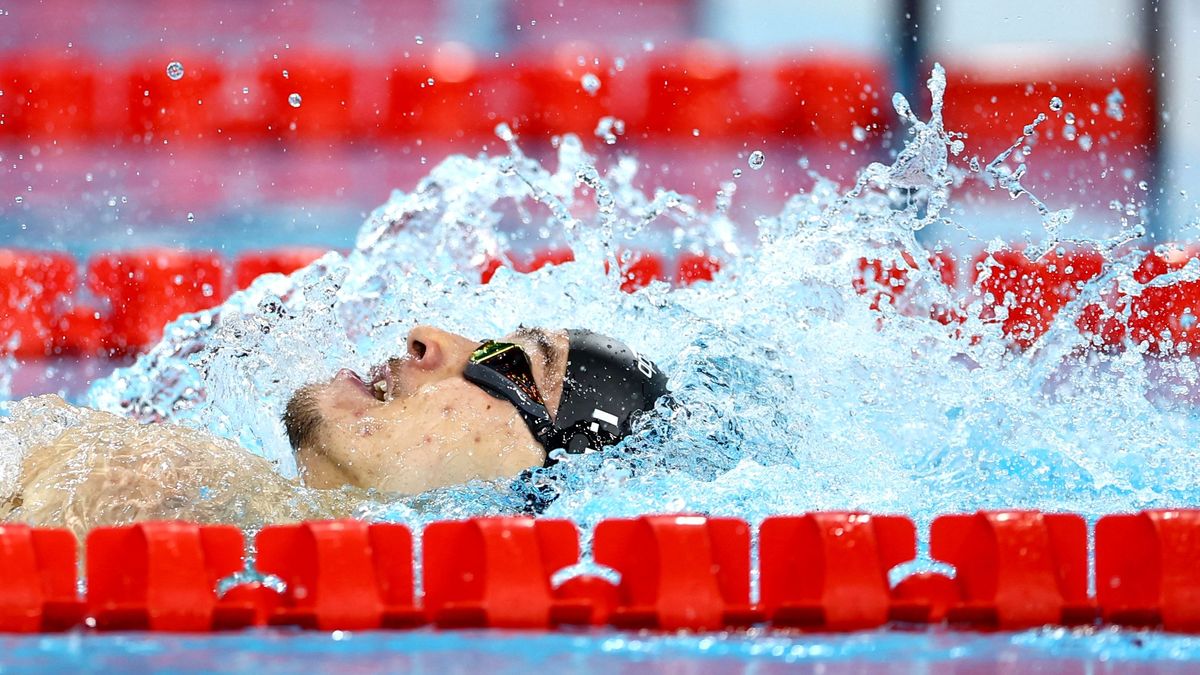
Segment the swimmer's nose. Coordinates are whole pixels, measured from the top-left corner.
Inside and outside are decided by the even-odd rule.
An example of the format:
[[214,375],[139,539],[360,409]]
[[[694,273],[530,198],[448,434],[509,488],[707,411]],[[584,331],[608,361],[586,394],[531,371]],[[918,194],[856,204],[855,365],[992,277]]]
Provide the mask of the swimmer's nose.
[[414,366],[422,370],[433,371],[456,364],[464,365],[475,345],[472,341],[464,337],[430,326],[417,326],[410,331],[407,340],[408,357]]

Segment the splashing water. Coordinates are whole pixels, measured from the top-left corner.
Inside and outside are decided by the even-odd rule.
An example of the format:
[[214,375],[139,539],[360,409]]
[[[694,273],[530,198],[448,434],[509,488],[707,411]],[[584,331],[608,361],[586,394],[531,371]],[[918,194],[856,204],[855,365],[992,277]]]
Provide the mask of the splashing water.
[[[546,513],[590,525],[602,517],[657,511],[691,511],[758,519],[770,513],[842,508],[906,513],[925,524],[938,513],[1007,506],[1093,514],[1200,501],[1200,423],[1181,399],[1154,395],[1164,375],[1176,386],[1195,388],[1198,371],[1189,360],[1152,360],[1136,348],[1108,354],[1091,349],[1073,326],[1083,306],[1112,283],[1136,294],[1135,258],[1116,258],[1114,244],[1101,248],[1111,263],[1030,350],[1013,351],[994,324],[980,320],[980,298],[958,298],[941,283],[915,233],[933,222],[949,222],[947,207],[963,168],[949,166],[954,138],[941,126],[945,76],[938,67],[928,83],[933,103],[928,121],[919,119],[901,95],[893,103],[909,127],[908,141],[891,164],[870,164],[847,193],[827,181],[791,199],[779,214],[758,218],[758,241],[739,240],[725,212],[701,213],[694,198],[662,190],[651,197],[632,187],[636,163],[628,158],[601,172],[574,136],[562,137],[553,171],[523,154],[507,126],[497,129],[509,152],[501,156],[449,157],[408,193],[398,191],[368,218],[348,256],[332,253],[290,277],[266,276],[213,311],[185,316],[168,327],[163,341],[133,365],[93,385],[87,403],[144,420],[170,420],[229,438],[295,473],[278,416],[295,388],[347,367],[361,370],[401,351],[407,329],[420,321],[478,338],[504,334],[519,324],[591,328],[630,342],[669,372],[679,408],[649,418],[621,446],[534,472],[563,491]],[[717,251],[730,260],[716,281],[683,289],[657,284],[631,295],[619,291],[618,254],[623,248],[667,243],[679,248]],[[516,510],[524,496],[507,481],[455,487],[381,507],[363,515],[412,521]],[[877,310],[852,286],[857,262],[863,256],[915,263],[907,283],[913,312],[886,305]],[[522,238],[528,233],[572,246],[577,261],[522,276],[502,268],[488,285],[478,285],[478,266],[504,251],[547,243]],[[965,320],[948,325],[926,318],[935,307],[962,306]],[[1008,192],[1020,191],[1020,172],[1003,174],[999,160],[986,168]],[[1046,238],[1056,246],[1069,219],[1049,219]],[[1044,216],[1056,213],[1029,194]]]

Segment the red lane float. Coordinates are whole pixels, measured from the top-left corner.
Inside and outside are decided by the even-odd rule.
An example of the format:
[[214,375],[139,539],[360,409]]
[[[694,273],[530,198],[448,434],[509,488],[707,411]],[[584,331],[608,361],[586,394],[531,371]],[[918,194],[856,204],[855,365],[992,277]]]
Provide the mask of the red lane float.
[[[1014,68],[1010,59],[999,61],[956,62],[943,60],[949,79],[945,95],[944,122],[947,130],[965,132],[969,153],[980,152],[989,159],[1020,137],[1023,128],[1034,121],[1040,112],[1049,117],[1039,129],[1038,147],[1078,153],[1078,138],[1085,135],[1110,148],[1126,150],[1147,143],[1153,133],[1154,109],[1150,95],[1153,79],[1151,66],[1145,59],[1094,66],[1063,66],[1058,59],[1052,69]],[[1108,111],[1108,97],[1118,90],[1124,100],[1118,111]],[[1064,103],[1061,111],[1052,111],[1049,101],[1056,96]],[[1075,117],[1074,129],[1067,130],[1067,114]]]
[[77,561],[75,537],[64,529],[34,528],[17,524],[0,525],[0,568],[4,571],[0,583],[0,632],[30,633],[60,631],[79,625],[83,618],[83,603],[78,600],[76,579]]
[[1074,514],[1046,514],[1030,511],[991,511],[968,515],[949,515],[936,518],[931,527],[930,552],[934,559],[954,565],[956,570],[955,582],[960,594],[960,601],[949,608],[947,618],[950,622],[1004,630],[1016,630],[1049,624],[1056,625],[1092,624],[1097,612],[1087,593],[1087,525],[1082,517]]
[[510,265],[514,271],[521,273],[530,273],[548,266],[554,266],[569,262],[574,261],[574,252],[569,248],[550,248],[536,251],[527,256],[515,255],[510,255],[503,257],[488,257],[482,265],[481,274],[481,284],[489,283],[499,268]]
[[223,74],[217,63],[199,56],[178,58],[184,67],[184,75],[176,81],[167,76],[167,66],[159,54],[141,60],[131,69],[128,79],[128,136],[147,145],[202,139],[215,134],[225,120],[226,92],[222,91]]
[[1096,596],[1104,622],[1136,626],[1160,626],[1169,631],[1200,632],[1200,569],[1196,564],[1200,557],[1200,510],[1153,510],[1131,515],[1109,515],[1098,520],[1095,531]]
[[420,137],[429,140],[445,140],[466,139],[472,142],[495,139],[494,130],[497,123],[510,119],[508,99],[512,98],[510,82],[495,73],[465,45],[458,43],[445,43],[425,52],[412,54],[394,65],[391,70],[384,134],[407,138]]
[[100,131],[95,108],[97,77],[93,69],[96,60],[86,56],[63,57],[57,54],[31,54],[5,59],[0,65],[0,109],[0,137],[34,140],[44,138],[53,139],[60,145],[93,137]]
[[321,630],[345,630],[413,626],[425,622],[422,613],[415,608],[413,598],[412,535],[406,526],[398,524],[373,524],[352,520],[306,522],[298,525],[265,527],[256,538],[258,571],[280,577],[287,587],[277,608],[270,614],[269,623],[277,625],[294,625]]
[[734,54],[714,43],[696,41],[658,60],[651,68],[646,80],[647,100],[642,127],[654,138],[665,136],[692,138],[697,130],[705,142],[735,136],[749,130],[753,122],[743,116],[744,107],[740,90],[741,74]]
[[222,261],[216,254],[162,249],[143,249],[118,253],[105,254],[92,259],[88,266],[88,284],[92,291],[109,303],[110,349],[119,352],[135,351],[152,344],[161,337],[164,326],[182,314],[210,308],[220,303],[226,296]]
[[[1101,273],[1103,258],[1093,250],[1054,251],[1036,261],[1030,261],[1022,250],[1004,249],[990,253],[980,254],[975,260],[975,272],[972,279],[984,299],[982,317],[985,322],[999,322],[1004,334],[1022,348],[1028,348],[1048,331],[1060,309],[1077,296],[1082,286]],[[996,307],[1002,307],[1006,311],[998,313]],[[1081,325],[1086,325],[1086,318],[1081,318]]]
[[681,286],[688,286],[701,281],[712,281],[722,267],[720,259],[712,255],[692,252],[680,254],[676,261],[675,282]]
[[567,42],[551,49],[531,51],[519,58],[520,103],[517,130],[525,136],[548,136],[573,132],[583,138],[591,138],[600,120],[608,115],[629,123],[641,119],[642,113],[638,104],[633,81],[637,74],[636,69],[624,66],[619,70],[615,68],[612,57],[594,44],[583,42]]
[[649,286],[652,282],[666,279],[665,264],[661,256],[645,251],[624,251],[619,257],[619,265],[621,272],[621,290],[627,293],[631,293],[642,288]]
[[[887,623],[893,612],[887,571],[896,565],[914,559],[916,552],[916,536],[914,524],[906,517],[831,512],[766,518],[760,527],[760,559],[761,607],[766,619],[774,625],[840,631],[877,627]],[[910,604],[906,619],[914,615]]]
[[236,288],[240,290],[249,287],[258,277],[268,273],[289,274],[311,263],[327,253],[326,249],[311,247],[295,247],[297,248],[274,249],[240,254],[234,262],[234,277]]
[[76,596],[76,545],[69,531],[0,525],[0,632],[57,631],[83,622],[100,630],[206,631],[286,623],[321,630],[411,627],[430,620],[443,627],[549,628],[565,624],[672,630],[719,630],[769,621],[773,626],[838,631],[879,627],[889,621],[928,624],[948,623],[980,630],[1019,630],[1044,625],[1120,624],[1200,633],[1200,574],[1193,563],[1200,555],[1200,510],[1159,510],[1103,517],[1096,526],[1096,599],[1087,594],[1087,527],[1081,516],[1023,511],[996,511],[938,517],[929,532],[931,557],[955,566],[955,578],[935,573],[914,574],[888,590],[888,569],[913,557],[916,533],[908,518],[854,513],[817,513],[766,518],[760,530],[761,605],[749,605],[750,527],[739,519],[665,515],[600,521],[594,532],[594,559],[621,576],[618,584],[583,573],[553,588],[552,579],[579,561],[579,537],[573,522],[515,517],[432,523],[424,532],[425,607],[414,607],[412,534],[402,525],[333,520],[264,528],[257,539],[258,570],[284,581],[283,591],[265,587],[268,581],[238,585],[217,598],[216,585],[243,570],[244,540],[237,528],[164,521],[95,529],[87,536],[87,606]]
[[773,130],[789,138],[802,139],[809,147],[813,142],[842,143],[853,137],[856,127],[868,132],[870,137],[878,137],[887,123],[887,112],[890,106],[886,64],[846,53],[833,58],[828,56],[786,59],[777,65],[774,74],[779,95],[771,110]]
[[[898,305],[910,281],[910,273],[918,268],[913,256],[906,252],[901,252],[902,261],[859,258],[857,265],[857,273],[852,280],[853,288],[861,295],[872,295],[871,309],[879,309],[882,304]],[[947,288],[954,289],[957,283],[957,264],[952,252],[939,250],[929,255],[929,264]]]
[[[1200,281],[1178,281],[1162,286],[1148,286],[1136,297],[1126,300],[1129,304],[1128,336],[1135,343],[1145,343],[1152,352],[1177,352],[1189,354],[1200,354],[1200,329],[1196,326],[1200,318]],[[1161,253],[1151,252],[1134,272],[1134,281],[1151,285],[1157,277],[1181,270],[1197,256],[1197,248],[1191,247]]]
[[749,602],[750,548],[750,528],[745,522],[734,518],[707,518],[699,516],[664,516],[604,520],[595,527],[594,556],[597,563],[613,568],[621,575],[618,602],[608,621],[615,626],[633,628],[711,630],[756,623],[760,618]]
[[466,521],[448,521],[432,523],[425,528],[423,535],[424,606],[432,622],[448,627],[545,628],[562,623],[592,623],[592,605],[586,600],[563,600],[556,597],[550,583],[554,572],[579,562],[578,532],[572,521],[513,517],[509,518],[477,518]]
[[64,301],[74,293],[77,282],[76,263],[69,255],[59,253],[5,249],[0,249],[0,310],[0,353],[9,353],[21,357],[39,357],[51,355],[61,343],[60,325]]
[[287,53],[277,60],[272,60],[260,66],[259,81],[263,93],[259,106],[264,127],[256,130],[267,138],[287,141],[328,142],[345,141],[361,131],[355,116],[354,70],[344,57],[334,54],[299,54]]
[[179,522],[147,522],[131,526],[95,528],[88,534],[86,562],[88,611],[99,630],[206,631],[223,628],[240,628],[251,624],[255,615],[254,606],[218,600],[215,590],[220,580],[243,569],[244,540],[238,527],[225,525],[201,525]]

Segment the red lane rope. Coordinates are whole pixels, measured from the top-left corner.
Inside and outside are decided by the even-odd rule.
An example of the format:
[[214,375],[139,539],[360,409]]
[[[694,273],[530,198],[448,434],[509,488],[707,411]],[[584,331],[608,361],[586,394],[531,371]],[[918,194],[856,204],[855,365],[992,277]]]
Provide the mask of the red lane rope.
[[[323,249],[296,247],[242,253],[231,265],[212,252],[163,249],[143,249],[95,255],[86,265],[86,286],[95,300],[80,298],[79,264],[66,253],[0,248],[0,307],[10,311],[0,312],[0,351],[28,359],[63,354],[116,354],[142,351],[160,339],[163,326],[182,314],[212,307],[265,273],[291,273],[323,255]],[[947,251],[935,251],[926,263],[958,298],[958,306],[930,306],[930,318],[951,326],[963,322],[969,301],[981,300],[983,322],[997,323],[1005,336],[1020,349],[1029,347],[1048,330],[1057,315],[1103,268],[1103,257],[1092,248],[1055,251],[1032,262],[1018,249],[1007,249],[964,257],[971,265],[964,265]],[[1102,290],[1100,300],[1085,307],[1075,327],[1095,344],[1117,348],[1126,342],[1145,343],[1156,354],[1168,343],[1170,351],[1200,356],[1200,281],[1184,281],[1149,287],[1130,298],[1113,286]],[[660,280],[683,286],[714,279],[724,262],[709,252],[684,251],[672,256],[644,250],[625,250],[620,255],[621,288],[629,293]],[[872,308],[891,305],[906,315],[916,312],[912,284],[917,262],[906,253],[879,259],[861,258],[853,272],[853,288],[870,299]],[[571,249],[556,248],[486,259],[480,266],[480,280],[486,284],[502,266],[523,274],[575,259]],[[1133,274],[1140,284],[1181,269],[1200,254],[1198,245],[1150,251]]]
[[723,630],[755,625],[820,631],[851,631],[895,624],[956,627],[977,630],[1017,630],[1046,625],[1115,625],[1160,627],[1169,631],[1200,632],[1200,510],[1159,510],[1101,517],[1095,528],[1096,594],[1087,593],[1088,528],[1082,516],[1031,511],[988,511],[935,518],[930,531],[931,557],[954,566],[955,574],[916,573],[890,587],[888,570],[916,557],[916,528],[907,517],[834,512],[768,517],[758,530],[760,599],[751,604],[752,529],[741,519],[682,515],[655,515],[601,521],[594,531],[594,561],[619,574],[619,581],[584,571],[555,586],[555,574],[580,562],[580,533],[570,520],[494,517],[431,523],[422,534],[423,597],[414,593],[414,539],[407,526],[349,520],[312,522],[264,528],[257,537],[258,570],[282,580],[283,584],[243,583],[218,596],[217,583],[244,568],[245,543],[236,527],[159,521],[91,531],[86,542],[87,594],[76,595],[76,540],[65,530],[0,525],[0,631],[31,633],[87,626],[96,630],[213,631],[260,625],[290,625],[319,630],[402,628],[417,626],[548,629],[566,625],[668,630]]

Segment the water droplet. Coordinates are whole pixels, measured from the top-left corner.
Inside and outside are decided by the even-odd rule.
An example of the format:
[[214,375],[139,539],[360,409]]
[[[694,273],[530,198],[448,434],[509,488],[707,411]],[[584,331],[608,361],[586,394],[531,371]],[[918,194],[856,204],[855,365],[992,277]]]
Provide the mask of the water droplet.
[[1078,144],[1081,149],[1085,151],[1090,151],[1093,145],[1093,140],[1089,134],[1084,134],[1079,136],[1078,140]]
[[965,143],[960,139],[955,139],[950,143],[949,148],[952,154],[956,156],[962,153],[965,148]]
[[1143,191],[1148,191],[1149,185],[1147,181],[1143,180],[1138,182],[1138,188]]
[[19,195],[18,194],[15,198],[15,202],[18,204],[23,203],[23,196]]
[[692,133],[693,137],[699,137],[700,135],[700,130],[697,128],[693,128]]
[[1062,130],[1062,137],[1068,141],[1072,141],[1076,139],[1077,135],[1077,129],[1073,124],[1069,124],[1064,126]]
[[506,123],[500,122],[502,123],[497,124],[494,130],[495,135],[501,140],[507,143],[513,141],[513,133],[511,127]]
[[595,96],[601,86],[601,82],[598,76],[590,72],[583,75],[581,79],[581,87],[590,95]]
[[424,44],[424,40],[423,36],[419,35],[416,35],[414,39],[417,45],[422,45]]
[[867,137],[867,133],[866,129],[858,125],[854,125],[852,128],[852,136],[856,141],[860,142],[864,142]]
[[282,71],[282,77],[285,79],[289,79],[289,73],[286,69]]
[[1074,113],[1069,112],[1064,115],[1064,120],[1066,124],[1073,125],[1077,122]]
[[166,72],[168,78],[174,81],[180,80],[185,75],[183,64],[178,61],[172,61],[167,65]]
[[85,174],[85,182],[86,182],[90,183],[94,181],[94,175],[90,172],[89,172]]
[[646,40],[642,44],[642,48],[644,52],[650,52],[654,51],[655,47],[654,42]]
[[758,170],[764,166],[765,162],[765,156],[763,152],[759,150],[756,150],[751,153],[748,159],[748,164],[751,169]]
[[242,90],[242,92],[244,95],[249,94],[249,87],[243,87]]
[[1114,88],[1106,98],[1106,115],[1111,118],[1117,121],[1122,121],[1124,118],[1124,109],[1125,99],[1122,93],[1118,89]]
[[1056,96],[1051,98],[1049,105],[1050,109],[1055,112],[1061,111],[1063,107],[1063,102],[1061,98]]
[[195,221],[195,216],[193,212],[188,212],[186,217],[188,222],[190,223],[194,223]]
[[600,119],[594,132],[595,136],[602,139],[608,145],[614,145],[617,141],[617,136],[625,133],[625,124],[623,120],[610,116],[605,116]]
[[743,173],[741,169],[735,169],[737,168],[733,169],[732,174],[733,178],[740,178],[742,174]]
[[302,100],[301,96],[297,93],[291,93],[288,98],[288,102],[291,107],[296,108],[301,107]]

